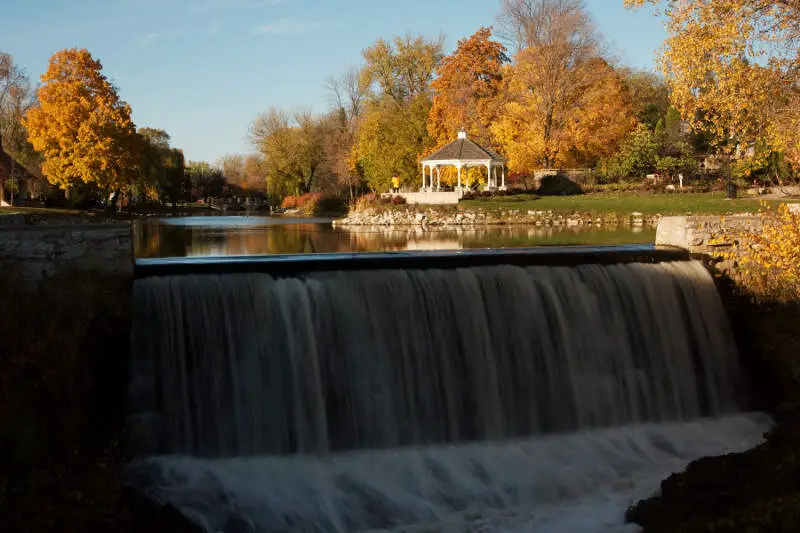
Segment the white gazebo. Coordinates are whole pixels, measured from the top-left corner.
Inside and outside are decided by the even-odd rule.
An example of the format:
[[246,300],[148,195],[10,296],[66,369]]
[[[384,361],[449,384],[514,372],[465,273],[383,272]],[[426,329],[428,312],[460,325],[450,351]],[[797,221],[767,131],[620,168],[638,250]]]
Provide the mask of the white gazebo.
[[[441,190],[441,166],[455,166],[458,172],[457,192],[463,191],[461,179],[461,168],[486,167],[488,179],[484,190],[506,190],[505,181],[505,173],[506,159],[490,149],[485,148],[468,138],[466,131],[460,131],[456,140],[422,160],[422,185],[421,192],[437,192]],[[498,177],[501,183],[498,187]]]

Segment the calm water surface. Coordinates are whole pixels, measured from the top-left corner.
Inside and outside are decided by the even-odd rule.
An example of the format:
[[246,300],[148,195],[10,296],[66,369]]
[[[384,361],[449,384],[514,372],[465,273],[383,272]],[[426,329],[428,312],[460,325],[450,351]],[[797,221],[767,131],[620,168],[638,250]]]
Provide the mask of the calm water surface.
[[279,254],[353,252],[526,247],[564,245],[646,244],[655,242],[655,229],[552,228],[529,226],[496,226],[469,228],[423,229],[416,227],[364,227],[334,228],[329,219],[294,219],[288,218],[233,216],[227,217],[205,216],[201,217],[171,218],[142,221],[135,224],[135,254],[141,258]]

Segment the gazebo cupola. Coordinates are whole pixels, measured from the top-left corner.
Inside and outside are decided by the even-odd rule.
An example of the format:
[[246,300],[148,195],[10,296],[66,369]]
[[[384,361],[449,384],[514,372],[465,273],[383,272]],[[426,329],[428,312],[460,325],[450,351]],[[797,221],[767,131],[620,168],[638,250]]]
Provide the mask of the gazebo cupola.
[[[462,129],[458,134],[458,138],[426,158],[422,160],[423,175],[421,192],[432,192],[441,190],[441,166],[453,166],[457,168],[458,174],[456,191],[462,191],[461,170],[476,167],[486,167],[488,179],[485,190],[505,190],[505,171],[506,159],[495,152],[482,146],[468,138],[467,132]],[[436,182],[434,185],[434,169]],[[498,177],[501,181],[498,187]]]

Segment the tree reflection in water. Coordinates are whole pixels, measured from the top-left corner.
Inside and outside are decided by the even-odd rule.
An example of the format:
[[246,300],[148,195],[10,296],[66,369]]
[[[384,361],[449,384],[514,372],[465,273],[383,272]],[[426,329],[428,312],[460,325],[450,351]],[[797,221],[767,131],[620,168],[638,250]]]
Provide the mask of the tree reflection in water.
[[207,256],[292,254],[478,248],[502,248],[563,245],[644,244],[654,242],[655,230],[636,228],[617,228],[607,229],[592,227],[561,228],[525,226],[493,226],[440,228],[366,226],[343,228],[334,228],[329,221],[246,217],[208,217],[207,222],[190,219],[151,220],[135,223],[135,254],[141,258]]

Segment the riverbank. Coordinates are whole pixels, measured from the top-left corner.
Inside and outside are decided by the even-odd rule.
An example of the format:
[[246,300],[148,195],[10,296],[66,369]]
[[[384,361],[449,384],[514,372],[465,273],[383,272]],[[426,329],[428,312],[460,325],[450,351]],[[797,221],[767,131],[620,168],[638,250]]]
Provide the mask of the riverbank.
[[30,533],[108,531],[124,533],[196,533],[200,530],[175,509],[160,506],[125,486],[124,467],[136,453],[135,437],[125,427],[130,333],[131,279],[95,272],[63,270],[33,287],[16,274],[15,264],[5,263],[0,272],[0,414],[0,452],[4,459],[0,465],[0,523],[3,531]]
[[796,328],[800,318],[800,304],[780,305],[757,305],[745,291],[737,291],[731,280],[723,276],[719,278],[720,292],[727,307],[753,393],[752,408],[769,412],[773,415],[777,426],[767,434],[764,444],[745,452],[718,457],[707,457],[691,463],[685,471],[671,476],[661,483],[661,493],[638,503],[627,511],[627,520],[641,526],[645,533],[740,533],[744,531],[795,532],[800,521],[800,394],[800,333]]
[[800,416],[796,412],[786,415],[775,429],[767,434],[765,443],[747,452],[700,459],[690,464],[686,471],[672,476],[661,484],[661,496],[641,502],[627,512],[627,519],[643,527],[645,533],[690,533],[795,532],[800,521]]
[[663,216],[678,215],[723,215],[759,212],[760,202],[747,198],[729,200],[719,193],[653,194],[622,193],[618,194],[594,193],[575,196],[553,196],[539,197],[528,195],[480,197],[462,201],[456,206],[435,206],[392,204],[372,205],[353,210],[345,217],[334,222],[339,226],[404,226],[446,226],[518,224],[522,225],[563,227],[592,226],[599,227],[636,226],[655,227]]
[[[29,207],[7,207],[0,209],[0,225],[49,225],[55,225],[126,222],[143,218],[156,217],[191,216],[212,214],[217,212],[205,204],[183,204],[175,207],[164,206],[156,209],[151,207],[144,211],[134,211],[121,210],[115,213],[110,213],[103,210],[63,208]],[[18,218],[19,222],[13,220]]]
[[549,210],[503,209],[486,209],[481,207],[443,206],[386,206],[381,208],[370,208],[352,212],[346,217],[332,221],[335,226],[417,226],[444,227],[510,225],[523,225],[545,227],[617,227],[621,226],[656,227],[661,217],[661,214],[645,215],[639,211],[628,214],[610,213],[565,212]]

